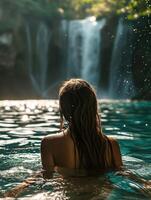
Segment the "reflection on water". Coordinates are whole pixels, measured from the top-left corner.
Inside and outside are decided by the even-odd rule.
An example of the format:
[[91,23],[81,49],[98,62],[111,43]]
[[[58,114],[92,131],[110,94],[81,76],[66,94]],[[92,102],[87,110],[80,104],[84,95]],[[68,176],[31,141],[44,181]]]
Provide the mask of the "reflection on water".
[[[49,101],[4,101],[0,102],[0,198],[3,193],[21,182],[26,178],[30,176],[37,170],[41,169],[40,154],[40,142],[42,137],[48,134],[59,132],[59,125],[60,121],[57,101]],[[120,144],[124,165],[134,173],[148,180],[151,180],[151,136],[151,103],[147,102],[128,102],[120,101],[114,102],[100,102],[100,113],[102,121],[103,130],[106,134],[117,138]],[[103,176],[82,178],[62,178],[59,174],[55,174],[51,180],[47,181],[40,179],[19,195],[23,199],[71,199],[75,200],[86,199],[108,199],[110,200],[119,198],[120,199],[149,199],[148,194],[142,185],[134,181],[116,174],[114,171]]]

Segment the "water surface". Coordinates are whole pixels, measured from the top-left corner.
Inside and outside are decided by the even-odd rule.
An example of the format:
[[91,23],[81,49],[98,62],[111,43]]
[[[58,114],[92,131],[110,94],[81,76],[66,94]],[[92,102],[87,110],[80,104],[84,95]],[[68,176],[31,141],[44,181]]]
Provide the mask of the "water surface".
[[[31,176],[37,170],[41,169],[40,152],[40,142],[43,137],[48,134],[57,133],[59,129],[60,120],[57,101],[37,100],[31,101],[1,101],[0,104],[0,198],[2,194],[18,184],[26,178]],[[143,178],[147,180],[151,180],[151,106],[150,102],[109,101],[108,101],[99,102],[99,112],[101,116],[103,130],[105,134],[115,137],[119,142],[121,149],[122,156],[125,167],[132,172],[137,175],[138,178]],[[71,199],[80,200],[85,199],[89,200],[106,199],[112,200],[121,199],[127,199],[136,200],[151,199],[151,195],[149,198],[149,191],[141,183],[126,177],[118,175],[114,172],[113,172],[97,177],[77,178],[63,178],[58,174],[54,174],[54,177],[48,181],[39,178],[36,183],[27,188],[24,192],[20,194],[19,199]]]

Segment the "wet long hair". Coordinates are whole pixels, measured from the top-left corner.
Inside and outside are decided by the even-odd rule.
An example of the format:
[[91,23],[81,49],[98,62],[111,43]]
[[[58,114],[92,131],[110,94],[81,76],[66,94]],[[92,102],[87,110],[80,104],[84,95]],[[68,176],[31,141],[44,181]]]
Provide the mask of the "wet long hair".
[[69,130],[74,143],[78,151],[79,159],[79,168],[90,169],[97,169],[102,168],[102,169],[106,168],[105,155],[106,136],[102,134],[100,123],[100,118],[98,112],[97,104],[97,100],[95,92],[92,86],[85,81],[81,79],[71,79],[68,81],[64,82],[59,91],[59,102],[61,118],[61,129],[64,123],[64,118],[68,125]]

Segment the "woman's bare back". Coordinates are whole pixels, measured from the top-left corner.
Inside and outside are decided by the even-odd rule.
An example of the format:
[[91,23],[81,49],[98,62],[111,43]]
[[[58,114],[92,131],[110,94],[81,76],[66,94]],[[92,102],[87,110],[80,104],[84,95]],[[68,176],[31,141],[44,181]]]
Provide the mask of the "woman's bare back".
[[[46,136],[42,141],[41,146],[41,154],[43,169],[49,172],[50,172],[57,168],[57,169],[61,168],[72,169],[79,168],[79,158],[77,149],[71,137],[70,132],[66,130],[67,131],[62,132],[58,134]],[[116,169],[120,169],[122,165],[122,161],[119,146],[116,140],[112,138],[108,138],[110,145],[106,146],[105,156],[109,166],[113,167],[113,163]]]

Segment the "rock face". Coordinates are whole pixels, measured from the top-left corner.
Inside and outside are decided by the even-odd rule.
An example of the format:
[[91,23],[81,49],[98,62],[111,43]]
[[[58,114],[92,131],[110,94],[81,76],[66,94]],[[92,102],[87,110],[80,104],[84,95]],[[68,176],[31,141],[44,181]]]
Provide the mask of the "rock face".
[[134,33],[133,42],[133,61],[132,59],[133,65],[132,67],[133,71],[133,76],[134,82],[136,86],[138,89],[138,95],[137,93],[136,96],[137,98],[137,95],[141,97],[139,98],[146,99],[151,99],[150,97],[151,91],[151,47],[150,26],[150,22],[149,18],[142,18],[138,21],[135,21],[133,24]]
[[13,37],[12,33],[2,33],[4,34],[0,34],[0,70],[4,69],[3,68],[7,69],[12,68],[15,66],[16,53],[16,49],[14,48],[12,43]]
[[[73,77],[80,77],[86,79],[95,85],[100,94],[100,97],[121,99],[122,98],[142,99],[150,100],[151,82],[151,52],[149,32],[149,25],[148,18],[144,18],[133,21],[128,21],[121,17],[114,16],[97,21],[93,18],[81,20],[66,21],[64,20],[60,21],[39,19],[27,16],[17,22],[17,27],[10,28],[4,31],[0,27],[0,99],[16,99],[39,98],[56,98],[59,85],[65,79]],[[0,20],[3,20],[0,13]]]

